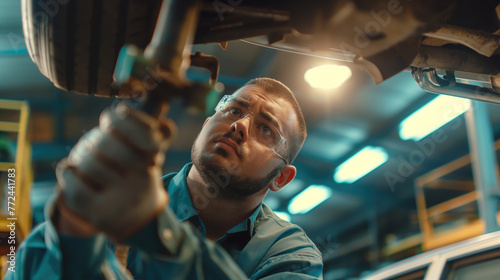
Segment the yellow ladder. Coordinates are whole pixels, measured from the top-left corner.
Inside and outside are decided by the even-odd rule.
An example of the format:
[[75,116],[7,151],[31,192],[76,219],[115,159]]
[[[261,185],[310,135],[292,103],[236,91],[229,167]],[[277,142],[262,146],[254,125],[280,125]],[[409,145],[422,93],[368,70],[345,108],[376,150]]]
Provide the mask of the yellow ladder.
[[[0,132],[17,133],[17,148],[14,162],[0,162],[0,172],[7,172],[7,174],[15,173],[14,182],[14,201],[10,200],[16,205],[9,205],[15,209],[14,215],[0,215],[0,231],[10,231],[7,225],[11,223],[15,217],[16,231],[16,247],[24,239],[31,229],[32,217],[30,199],[30,191],[33,178],[33,174],[31,166],[31,147],[27,138],[27,132],[29,113],[29,107],[27,102],[23,101],[4,100],[0,99],[0,110],[10,110],[19,111],[19,122],[13,122],[0,120]],[[7,191],[0,191],[0,201],[6,203],[9,201],[8,197],[11,196],[7,187]],[[9,187],[8,182],[4,182]]]

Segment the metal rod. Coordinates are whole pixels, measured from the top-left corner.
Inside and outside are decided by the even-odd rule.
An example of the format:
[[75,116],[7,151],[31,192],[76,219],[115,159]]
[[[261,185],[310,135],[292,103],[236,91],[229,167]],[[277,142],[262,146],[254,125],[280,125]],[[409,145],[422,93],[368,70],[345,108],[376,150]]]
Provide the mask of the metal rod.
[[[155,75],[161,79],[164,84],[169,84],[168,80],[173,83],[185,80],[186,73],[190,63],[190,57],[200,6],[200,0],[164,0],[162,4],[153,36],[150,43],[144,51],[144,58],[151,63],[157,65],[151,65]],[[144,97],[142,108],[144,111],[157,118],[161,117],[169,108],[169,104],[168,96],[157,90],[149,90],[148,94]]]
[[195,33],[200,5],[200,1],[172,0],[164,0],[162,4],[159,16],[151,42],[146,48],[144,52],[144,57],[159,64],[163,70],[170,72],[172,74],[178,74],[183,78],[189,66],[189,58],[191,51],[191,47]]
[[326,59],[343,62],[354,62],[355,54],[340,50],[333,49],[328,51],[314,52],[310,49],[305,46],[298,43],[292,42],[294,41],[277,42],[271,45],[269,45],[264,37],[255,37],[257,38],[242,39],[241,41],[251,44],[276,50],[297,54],[314,57]]
[[488,114],[486,103],[476,101],[472,101],[471,107],[466,113],[466,119],[467,129],[473,174],[475,184],[478,191],[478,200],[479,214],[485,225],[485,234],[500,230],[497,221],[498,202],[496,197],[492,195],[491,190],[498,189],[498,179],[496,171],[497,169],[493,139],[492,129]]
[[465,98],[473,100],[482,101],[496,104],[500,104],[500,94],[498,94],[492,89],[475,86],[464,84],[457,84],[453,86],[440,85],[440,78],[436,75],[434,68],[426,72],[419,68],[412,68],[412,74],[415,80],[420,87],[424,90],[433,93],[443,94],[448,95]]

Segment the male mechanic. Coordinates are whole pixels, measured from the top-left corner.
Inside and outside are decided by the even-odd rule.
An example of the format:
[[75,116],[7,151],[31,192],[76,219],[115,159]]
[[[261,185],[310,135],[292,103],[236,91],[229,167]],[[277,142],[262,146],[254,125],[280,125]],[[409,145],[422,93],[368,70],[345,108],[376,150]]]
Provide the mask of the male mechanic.
[[[46,211],[46,222],[34,229],[17,253],[19,261],[16,272],[9,272],[7,279],[104,279],[129,279],[131,274],[137,279],[322,279],[322,256],[302,229],[277,217],[262,201],[269,190],[277,192],[294,178],[296,170],[291,164],[297,155],[305,139],[306,129],[302,113],[291,91],[284,84],[269,78],[258,78],[249,82],[230,96],[224,96],[217,106],[215,114],[207,118],[192,148],[192,164],[187,164],[179,173],[166,175],[160,181],[160,174],[168,144],[174,129],[173,122],[156,120],[123,104],[106,111],[101,115],[99,127],[94,129],[80,139],[67,158],[60,163],[56,171],[59,193],[54,202],[48,204]],[[130,245],[125,270],[110,249],[107,238]]]

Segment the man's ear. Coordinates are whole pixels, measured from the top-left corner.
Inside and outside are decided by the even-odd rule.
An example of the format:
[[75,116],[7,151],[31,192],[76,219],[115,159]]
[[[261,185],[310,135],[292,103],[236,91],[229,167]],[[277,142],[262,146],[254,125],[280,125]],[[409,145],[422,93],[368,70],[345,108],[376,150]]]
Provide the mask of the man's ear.
[[207,117],[205,121],[204,122],[204,123],[202,127],[204,127],[208,121],[209,121],[211,117]]
[[290,165],[285,165],[278,176],[278,177],[275,178],[271,184],[269,189],[272,191],[278,191],[282,189],[283,187],[293,180],[296,175],[296,169],[294,166]]

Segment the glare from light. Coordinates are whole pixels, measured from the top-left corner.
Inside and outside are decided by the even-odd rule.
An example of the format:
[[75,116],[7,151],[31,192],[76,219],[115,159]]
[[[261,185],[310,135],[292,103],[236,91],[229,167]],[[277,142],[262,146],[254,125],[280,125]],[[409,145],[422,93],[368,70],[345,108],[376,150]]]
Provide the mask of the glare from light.
[[214,90],[219,93],[220,93],[224,92],[225,88],[225,85],[223,83],[219,82],[217,82],[214,86]]
[[291,214],[304,214],[308,212],[320,204],[331,196],[332,190],[328,186],[320,185],[311,185],[308,187],[293,198],[291,200],[288,207],[288,212]]
[[418,141],[425,137],[462,114],[470,108],[471,102],[467,99],[445,95],[440,95],[413,113],[402,121],[399,126],[399,135],[401,139]]
[[289,222],[291,221],[291,217],[288,213],[279,211],[274,211],[275,214],[282,219],[287,221]]
[[304,78],[309,85],[314,88],[323,89],[334,89],[339,87],[346,81],[351,77],[352,73],[350,68],[346,66],[342,65],[327,64],[311,68],[304,73]]
[[346,183],[350,184],[353,183],[372,171],[384,163],[388,160],[388,155],[386,151],[382,147],[366,146],[354,155],[337,167],[334,173],[334,181],[338,183]]

